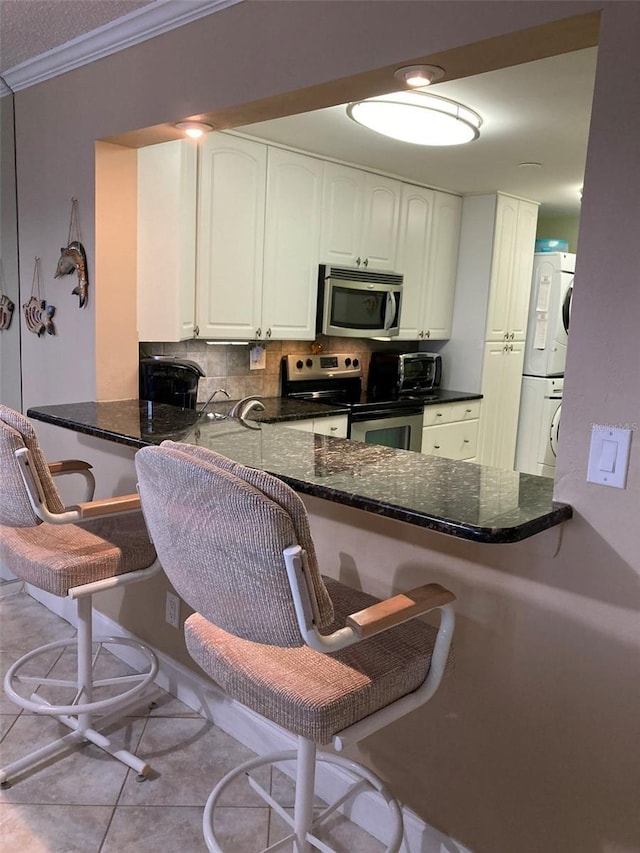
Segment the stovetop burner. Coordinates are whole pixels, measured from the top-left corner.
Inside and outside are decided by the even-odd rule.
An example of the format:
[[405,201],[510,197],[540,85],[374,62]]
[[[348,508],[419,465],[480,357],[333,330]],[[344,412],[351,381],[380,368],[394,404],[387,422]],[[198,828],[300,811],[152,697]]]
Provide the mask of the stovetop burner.
[[419,412],[424,400],[433,399],[434,395],[407,395],[386,399],[369,399],[366,389],[362,388],[362,366],[358,355],[351,353],[340,354],[294,355],[284,356],[281,363],[282,395],[299,399],[343,405],[349,408],[353,417],[362,414],[393,412]]

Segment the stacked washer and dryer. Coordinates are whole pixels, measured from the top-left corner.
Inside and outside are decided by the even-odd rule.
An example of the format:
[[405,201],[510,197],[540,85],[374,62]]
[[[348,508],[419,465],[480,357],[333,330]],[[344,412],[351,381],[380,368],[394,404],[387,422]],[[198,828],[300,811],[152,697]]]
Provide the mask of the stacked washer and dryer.
[[558,252],[543,252],[534,254],[533,277],[525,352],[515,465],[516,471],[554,477],[559,432],[566,354],[576,258],[575,254]]

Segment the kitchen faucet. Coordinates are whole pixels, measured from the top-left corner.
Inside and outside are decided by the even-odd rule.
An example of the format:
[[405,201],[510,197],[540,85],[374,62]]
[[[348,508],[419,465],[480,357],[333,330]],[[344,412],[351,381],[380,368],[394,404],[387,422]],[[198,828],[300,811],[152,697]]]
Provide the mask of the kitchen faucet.
[[259,424],[246,421],[245,419],[249,412],[255,409],[263,411],[265,407],[260,398],[254,395],[249,395],[236,402],[228,414],[228,418],[237,419],[244,426],[251,429],[261,429]]
[[[207,407],[213,400],[217,393],[223,393],[227,399],[230,397],[229,393],[223,388],[219,388],[214,390],[204,404],[203,404],[198,412],[198,417],[200,417],[205,411]],[[210,419],[224,419],[226,416],[221,413],[215,412],[209,412],[206,416]]]

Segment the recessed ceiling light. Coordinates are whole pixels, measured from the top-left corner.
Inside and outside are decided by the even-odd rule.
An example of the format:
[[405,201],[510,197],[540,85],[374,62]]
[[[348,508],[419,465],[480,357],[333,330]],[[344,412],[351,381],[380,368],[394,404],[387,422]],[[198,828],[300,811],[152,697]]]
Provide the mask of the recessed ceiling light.
[[205,133],[212,131],[213,127],[209,124],[197,121],[182,121],[174,124],[174,127],[184,132],[188,136],[195,139],[200,137]]
[[394,77],[398,80],[407,85],[413,87],[420,87],[429,85],[442,79],[445,74],[445,70],[439,66],[427,65],[413,65],[401,67],[394,72]]
[[444,146],[463,144],[478,139],[482,118],[471,109],[454,101],[421,91],[403,91],[350,103],[346,108],[348,116],[363,126],[394,139],[419,145]]

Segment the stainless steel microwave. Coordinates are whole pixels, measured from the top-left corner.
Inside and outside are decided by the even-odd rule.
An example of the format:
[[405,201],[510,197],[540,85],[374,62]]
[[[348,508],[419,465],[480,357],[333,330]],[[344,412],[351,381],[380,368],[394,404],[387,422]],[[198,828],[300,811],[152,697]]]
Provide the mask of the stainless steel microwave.
[[319,270],[318,299],[316,330],[326,335],[350,337],[387,337],[397,335],[399,331],[402,294],[402,275],[353,268],[322,265]]

